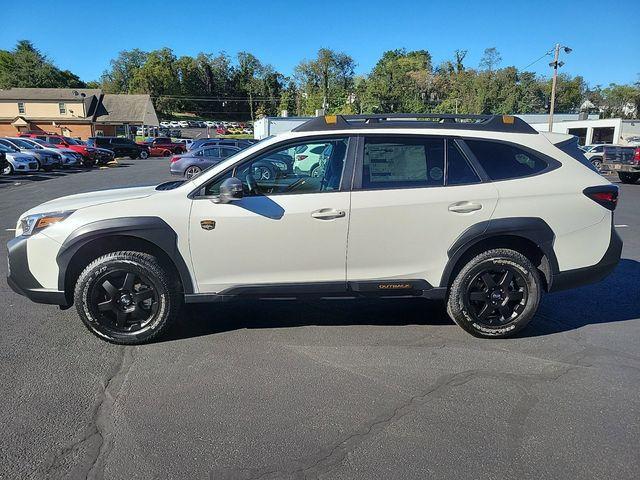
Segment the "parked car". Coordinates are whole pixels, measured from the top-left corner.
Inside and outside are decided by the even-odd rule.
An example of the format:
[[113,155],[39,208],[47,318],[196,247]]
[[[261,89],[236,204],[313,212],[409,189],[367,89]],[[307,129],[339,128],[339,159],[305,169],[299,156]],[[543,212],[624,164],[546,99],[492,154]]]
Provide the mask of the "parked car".
[[187,128],[189,127],[189,123],[186,121],[179,121],[178,124],[179,127],[182,128]]
[[171,126],[171,122],[167,121],[161,121],[160,124],[161,127],[163,127],[167,128]]
[[194,150],[185,153],[173,156],[170,161],[170,174],[175,175],[184,176],[185,178],[190,179],[198,175],[203,171],[240,151],[240,148],[229,146],[208,146]]
[[10,175],[16,173],[21,173],[36,172],[39,170],[40,166],[36,158],[32,155],[21,152],[14,148],[8,147],[4,144],[0,144],[0,152],[4,153],[6,162],[2,172],[5,175]]
[[257,142],[251,139],[239,139],[217,138],[200,138],[202,139],[195,140],[188,149],[191,150],[200,148],[205,146],[212,145],[221,145],[232,146],[241,148],[246,148]]
[[204,121],[205,125],[210,128],[215,127],[218,125],[215,122],[211,121]]
[[180,122],[176,121],[172,121],[168,123],[171,128],[179,128],[180,126]]
[[178,143],[183,144],[185,148],[187,151],[190,150],[190,146],[193,144],[194,140],[192,139],[180,139],[175,142]]
[[0,150],[0,175],[3,175],[5,170],[9,165],[8,161],[7,160],[6,155],[4,150]]
[[216,134],[221,135],[225,135],[229,134],[229,133],[228,129],[224,126],[218,126],[216,129]]
[[81,154],[73,150],[66,148],[57,148],[53,145],[39,139],[35,138],[20,137],[22,141],[28,142],[41,147],[49,151],[59,153],[62,157],[62,168],[73,168],[82,166],[83,158]]
[[139,144],[128,138],[124,137],[90,137],[87,142],[89,146],[107,149],[113,152],[115,157],[128,157],[134,159],[138,158],[145,159],[150,156],[150,149],[144,145]]
[[[578,149],[575,136],[537,131],[521,119],[507,115],[466,117],[440,116],[443,121],[423,121],[417,113],[403,119],[396,113],[391,120],[381,114],[367,117],[316,117],[286,133],[266,139],[186,182],[78,194],[53,200],[28,210],[19,217],[14,239],[8,243],[9,284],[14,291],[38,302],[76,308],[84,326],[101,339],[120,344],[139,344],[158,337],[172,325],[183,303],[214,302],[246,298],[286,298],[418,297],[444,301],[450,317],[469,334],[486,338],[505,338],[522,330],[534,319],[542,294],[596,282],[607,276],[619,262],[623,244],[612,225],[619,189],[597,173]],[[255,177],[256,168],[274,155],[283,155],[301,145],[322,143],[332,146],[322,177],[288,173],[267,180]]]
[[183,144],[174,142],[169,137],[158,137],[156,138],[148,139],[144,142],[138,144],[147,148],[150,156],[159,156],[164,157],[185,152],[186,148]]
[[294,173],[305,173],[314,177],[318,176],[320,170],[321,156],[327,145],[324,143],[316,144],[302,145],[296,148],[294,154],[294,160],[293,167]]
[[600,171],[602,168],[602,160],[604,148],[605,144],[595,144],[593,145],[588,145],[580,148],[585,151],[584,156]]
[[628,137],[626,140],[627,145],[630,146],[640,146],[640,136],[631,136],[633,137]]
[[89,168],[95,165],[97,151],[93,148],[84,144],[78,140],[63,136],[54,134],[32,132],[20,134],[20,137],[33,138],[42,140],[61,149],[67,148],[75,151],[81,154],[83,159],[83,166]]
[[62,157],[60,154],[46,151],[43,149],[36,147],[29,143],[23,141],[19,138],[14,138],[8,137],[6,138],[0,138],[0,143],[11,148],[14,148],[23,153],[31,155],[36,158],[41,169],[47,172],[60,167],[62,163]]
[[602,166],[617,174],[621,182],[631,184],[636,183],[640,178],[640,147],[613,145],[606,145],[604,148]]

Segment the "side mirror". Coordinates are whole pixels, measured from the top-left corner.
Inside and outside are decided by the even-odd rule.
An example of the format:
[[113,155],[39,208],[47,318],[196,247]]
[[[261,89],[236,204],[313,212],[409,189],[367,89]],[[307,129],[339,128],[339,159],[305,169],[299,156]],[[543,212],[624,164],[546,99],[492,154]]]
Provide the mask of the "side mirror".
[[225,180],[220,186],[220,192],[216,203],[227,203],[239,200],[243,198],[243,184],[237,177],[232,177]]

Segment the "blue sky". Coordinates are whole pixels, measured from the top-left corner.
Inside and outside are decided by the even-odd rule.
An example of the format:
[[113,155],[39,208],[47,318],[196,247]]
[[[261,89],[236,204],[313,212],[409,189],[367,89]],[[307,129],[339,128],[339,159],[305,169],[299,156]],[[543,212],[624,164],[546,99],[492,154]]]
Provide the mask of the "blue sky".
[[[54,3],[34,0],[26,13],[24,2],[3,2],[0,35],[0,49],[11,49],[19,39],[30,39],[60,67],[75,72],[84,80],[96,80],[119,51],[136,47],[146,50],[169,47],[178,55],[224,51],[231,55],[245,49],[285,74],[290,74],[301,59],[313,57],[318,48],[327,47],[346,52],[357,60],[357,73],[367,73],[385,50],[400,48],[430,50],[435,64],[452,57],[456,48],[469,50],[465,63],[476,68],[485,47],[496,47],[502,55],[502,65],[525,67],[559,42],[573,48],[573,53],[562,58],[566,64],[563,71],[584,76],[590,85],[634,82],[640,80],[640,4],[638,0],[578,1],[515,0],[507,1],[406,1],[402,0],[334,1],[231,0],[224,2],[172,0],[104,0],[96,2],[58,0]],[[542,74],[549,75],[549,57],[528,68]]]

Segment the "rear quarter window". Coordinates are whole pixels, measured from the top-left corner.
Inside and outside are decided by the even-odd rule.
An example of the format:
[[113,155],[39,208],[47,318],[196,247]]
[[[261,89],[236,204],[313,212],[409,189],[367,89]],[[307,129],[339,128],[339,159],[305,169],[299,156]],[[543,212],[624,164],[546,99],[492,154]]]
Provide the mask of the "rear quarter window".
[[519,178],[534,175],[545,170],[548,166],[546,161],[530,152],[511,144],[484,140],[465,140],[465,142],[472,152],[480,165],[484,170],[490,179],[495,181]]
[[598,172],[597,168],[585,157],[583,150],[579,148],[578,138],[575,137],[556,145],[559,149],[593,171]]

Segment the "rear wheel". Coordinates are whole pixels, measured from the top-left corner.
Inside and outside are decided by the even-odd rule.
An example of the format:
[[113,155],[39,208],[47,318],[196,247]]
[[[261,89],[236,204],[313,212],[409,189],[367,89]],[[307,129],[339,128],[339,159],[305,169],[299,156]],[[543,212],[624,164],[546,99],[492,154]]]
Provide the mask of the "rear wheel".
[[592,165],[600,172],[602,171],[602,158],[600,157],[593,157],[591,160]]
[[185,170],[185,174],[184,174],[187,179],[190,179],[195,177],[200,174],[202,170],[199,167],[195,166],[190,166]]
[[627,184],[633,184],[637,182],[640,178],[640,173],[636,174],[637,173],[619,172],[618,175],[621,182]]
[[510,336],[521,330],[530,322],[537,310],[541,295],[541,283],[537,270],[525,256],[513,250],[507,249],[494,249],[480,254],[468,262],[457,275],[451,287],[447,303],[447,310],[451,318],[466,331],[478,337],[495,338],[502,338]]
[[159,335],[168,328],[175,318],[181,305],[179,290],[155,257],[145,253],[130,251],[123,251],[110,253],[98,258],[86,267],[79,277],[75,287],[74,298],[77,310],[85,326],[97,336],[109,342],[128,345],[144,343]]

